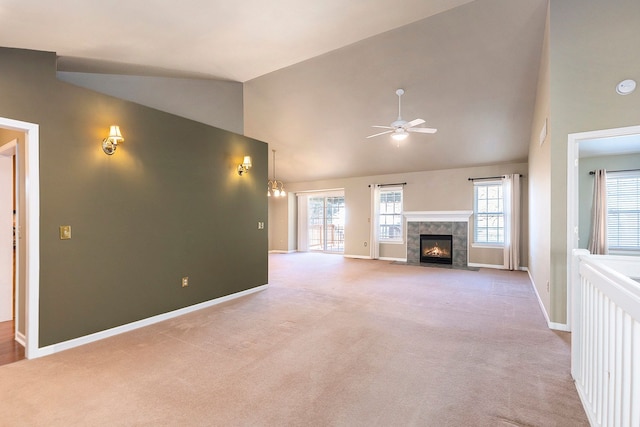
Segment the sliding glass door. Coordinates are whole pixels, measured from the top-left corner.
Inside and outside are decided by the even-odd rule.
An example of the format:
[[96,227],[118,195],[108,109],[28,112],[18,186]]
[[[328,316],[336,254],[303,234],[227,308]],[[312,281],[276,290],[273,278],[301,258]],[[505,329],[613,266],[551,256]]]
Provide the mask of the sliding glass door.
[[335,252],[344,252],[344,232],[345,212],[344,195],[309,195],[307,207],[307,237],[308,249],[312,251]]

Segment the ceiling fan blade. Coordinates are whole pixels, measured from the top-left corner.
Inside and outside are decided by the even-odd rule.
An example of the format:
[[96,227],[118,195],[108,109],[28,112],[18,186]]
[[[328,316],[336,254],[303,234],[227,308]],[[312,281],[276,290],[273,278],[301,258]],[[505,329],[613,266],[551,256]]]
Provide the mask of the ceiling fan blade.
[[385,126],[373,125],[372,127],[376,128],[389,129],[394,129],[394,128],[389,126]]
[[437,129],[431,128],[410,128],[406,130],[410,132],[424,133],[431,134],[438,132],[437,131]]
[[388,130],[386,131],[372,135],[366,137],[366,138],[370,138],[393,132],[393,130]]
[[421,119],[418,118],[409,122],[404,126],[405,128],[405,129],[419,125],[425,123],[425,120]]

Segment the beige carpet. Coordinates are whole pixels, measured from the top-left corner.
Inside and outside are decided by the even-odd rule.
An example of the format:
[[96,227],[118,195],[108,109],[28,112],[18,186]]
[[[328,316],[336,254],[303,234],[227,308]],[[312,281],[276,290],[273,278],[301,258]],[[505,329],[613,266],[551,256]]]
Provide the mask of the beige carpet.
[[28,360],[0,367],[0,425],[51,426],[542,426],[583,426],[588,424],[569,373],[569,336],[547,329],[526,273],[482,269],[478,272],[400,265],[382,261],[355,260],[329,254],[270,255],[270,287],[262,292],[123,335],[36,360]]

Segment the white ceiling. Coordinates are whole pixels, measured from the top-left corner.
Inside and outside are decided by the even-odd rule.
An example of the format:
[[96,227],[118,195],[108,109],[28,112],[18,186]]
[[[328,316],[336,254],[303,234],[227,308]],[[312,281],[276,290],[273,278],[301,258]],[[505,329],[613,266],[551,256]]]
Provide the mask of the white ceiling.
[[166,1],[97,0],[89,1],[65,0],[3,0],[0,4],[0,43],[5,46],[58,52],[63,68],[90,69],[93,65],[101,70],[127,70],[117,64],[132,64],[156,69],[175,70],[187,75],[200,75],[243,82],[358,41],[467,3],[472,0],[378,0],[356,1],[334,0],[311,1],[289,0],[196,0]]
[[[189,76],[244,81],[244,134],[266,142],[277,151],[278,178],[288,183],[351,176],[365,176],[527,161],[530,136],[539,132],[531,129],[548,0],[333,0],[311,1],[289,0],[184,0],[177,2],[42,0],[1,0],[0,5],[0,45],[57,52],[60,57],[58,66],[61,71]],[[425,126],[439,128],[435,135],[413,134],[397,148],[387,136],[365,139],[376,131],[370,126],[390,124],[397,116],[396,88],[404,87],[403,112],[404,119],[424,118]]]

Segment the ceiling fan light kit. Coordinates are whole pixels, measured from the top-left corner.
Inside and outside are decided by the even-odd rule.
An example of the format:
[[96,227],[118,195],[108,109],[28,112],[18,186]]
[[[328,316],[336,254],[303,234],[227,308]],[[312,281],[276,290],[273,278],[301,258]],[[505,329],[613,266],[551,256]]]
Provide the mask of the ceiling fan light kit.
[[414,127],[425,123],[425,120],[421,119],[415,119],[409,122],[401,118],[401,96],[405,93],[403,89],[397,89],[396,94],[398,97],[398,118],[388,126],[373,125],[374,128],[388,129],[386,130],[366,137],[371,138],[386,134],[391,134],[391,137],[398,143],[408,137],[409,132],[422,133],[428,133],[430,134],[438,132],[436,128]]

